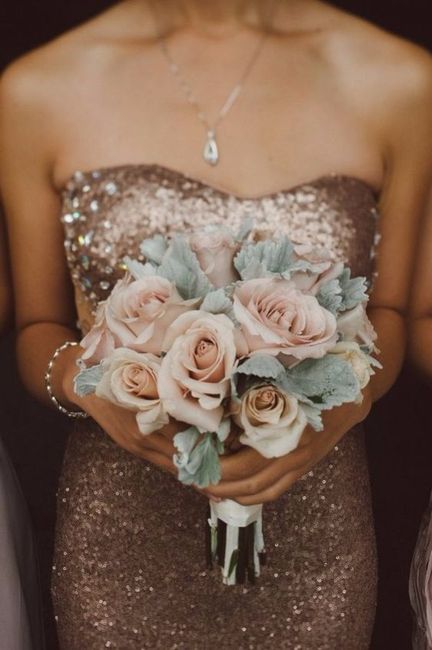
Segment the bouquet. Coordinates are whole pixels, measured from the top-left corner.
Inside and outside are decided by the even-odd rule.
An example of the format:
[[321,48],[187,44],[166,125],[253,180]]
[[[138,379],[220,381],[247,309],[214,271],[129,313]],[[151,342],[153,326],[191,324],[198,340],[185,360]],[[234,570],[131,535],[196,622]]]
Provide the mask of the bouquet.
[[[238,444],[252,447],[268,459],[283,456],[296,448],[306,427],[323,428],[322,413],[337,406],[362,400],[362,391],[379,364],[374,357],[376,334],[366,314],[367,286],[364,277],[351,277],[350,268],[308,245],[297,245],[284,236],[274,239],[254,229],[252,221],[245,221],[237,234],[222,226],[210,226],[202,231],[165,237],[159,234],[142,242],[140,249],[145,263],[126,257],[126,275],[117,282],[107,300],[99,304],[94,326],[81,342],[83,353],[79,361],[80,371],[75,380],[75,390],[80,396],[94,392],[100,397],[135,412],[138,427],[143,436],[162,428],[172,416],[186,427],[173,438],[177,452],[173,458],[180,482],[204,488],[221,480],[220,456],[230,452],[233,436]],[[259,576],[264,547],[262,528],[262,505],[242,506],[231,499],[209,504],[208,527],[208,560],[221,565],[223,581],[229,585]]]

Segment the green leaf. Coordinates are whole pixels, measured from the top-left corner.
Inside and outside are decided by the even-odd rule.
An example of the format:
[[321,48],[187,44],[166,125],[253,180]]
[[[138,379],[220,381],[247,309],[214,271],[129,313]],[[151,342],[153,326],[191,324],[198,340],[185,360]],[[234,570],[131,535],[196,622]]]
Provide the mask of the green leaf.
[[145,256],[148,261],[160,265],[162,262],[163,257],[166,252],[168,248],[168,243],[166,238],[162,234],[158,234],[153,237],[146,239],[141,243],[140,248],[141,253]]
[[240,374],[257,377],[259,378],[276,379],[285,372],[285,368],[279,360],[274,356],[263,354],[255,354],[237,367],[234,374]]
[[360,392],[359,382],[350,364],[336,355],[330,354],[320,359],[308,359],[287,370],[284,375],[277,380],[281,388],[301,401],[322,410],[327,410],[356,400]]
[[336,315],[341,309],[342,303],[343,303],[342,290],[340,283],[338,279],[332,279],[322,285],[316,297],[321,306]]
[[252,244],[245,245],[237,255],[234,260],[234,264],[242,279],[245,279],[244,274],[250,275],[251,269],[260,269],[268,274],[281,274],[286,271],[295,260],[294,255],[294,248],[288,237],[284,236],[277,241],[269,240]]
[[213,288],[207,277],[202,270],[195,254],[190,248],[185,239],[178,235],[173,239],[170,247],[164,256],[161,264],[158,270],[159,274],[174,283],[181,296],[185,299],[189,299],[201,297],[205,297]]
[[101,364],[82,370],[74,377],[74,390],[77,395],[81,397],[92,394],[96,391],[96,388],[102,378],[104,371],[101,362]]
[[224,452],[223,451],[223,444],[229,435],[231,428],[231,421],[229,417],[223,420],[219,426],[217,433],[216,433],[218,441],[222,443],[222,450],[220,453]]
[[338,279],[341,287],[342,295],[342,303],[339,311],[346,311],[352,309],[368,299],[367,288],[367,282],[366,278],[361,276],[359,277],[351,278],[351,269],[345,267]]
[[224,287],[215,291],[211,291],[205,296],[204,300],[201,305],[200,309],[207,312],[214,314],[224,314],[229,317],[233,317],[233,305],[231,300],[227,296],[225,292]]
[[237,242],[242,242],[247,239],[247,238],[253,229],[254,225],[254,219],[251,217],[246,217],[242,222],[235,238]]
[[[192,427],[181,434],[177,434],[174,438],[174,444],[180,453],[174,456],[174,463],[178,469],[178,477],[181,482],[187,485],[196,485],[201,488],[207,487],[211,484],[217,484],[221,478],[221,472],[218,448],[213,433],[199,434],[195,427]],[[195,444],[198,438],[201,438],[197,444]]]
[[157,274],[157,268],[150,263],[142,264],[141,262],[134,260],[129,257],[125,257],[124,262],[126,265],[129,272],[135,280],[139,280],[143,278]]
[[237,566],[239,558],[239,550],[235,548],[231,555],[228,572],[228,577],[231,577]]
[[320,409],[314,406],[304,403],[302,403],[301,407],[306,416],[308,424],[313,427],[317,431],[322,431],[324,427],[323,423]]

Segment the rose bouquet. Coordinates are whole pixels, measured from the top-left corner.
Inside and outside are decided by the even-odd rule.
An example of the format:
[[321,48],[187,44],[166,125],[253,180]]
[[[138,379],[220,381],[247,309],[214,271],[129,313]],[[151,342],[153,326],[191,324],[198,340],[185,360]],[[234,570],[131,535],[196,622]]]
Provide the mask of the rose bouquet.
[[[177,453],[173,458],[181,482],[203,488],[221,481],[220,456],[230,452],[233,436],[238,445],[251,446],[268,459],[283,456],[296,448],[307,425],[321,431],[323,411],[358,400],[378,363],[373,356],[376,335],[366,313],[367,294],[365,278],[352,278],[349,268],[307,245],[296,246],[286,237],[267,239],[247,221],[236,235],[225,227],[213,226],[199,232],[166,238],[158,234],[140,244],[145,263],[126,257],[127,275],[118,281],[108,299],[99,305],[94,326],[81,342],[83,350],[75,383],[76,392],[82,395],[92,393],[135,412],[138,427],[144,436],[163,427],[172,416],[186,427],[173,438]],[[262,506],[242,506],[230,499],[210,504],[208,536],[209,558],[221,564],[224,583],[231,585],[259,575],[261,554],[264,549],[262,530]]]

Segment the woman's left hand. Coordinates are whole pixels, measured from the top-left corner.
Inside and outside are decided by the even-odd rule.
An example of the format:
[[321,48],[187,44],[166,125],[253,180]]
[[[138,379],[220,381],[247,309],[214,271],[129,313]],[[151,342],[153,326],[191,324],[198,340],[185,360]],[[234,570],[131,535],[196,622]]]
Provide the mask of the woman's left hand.
[[363,393],[363,400],[361,404],[348,404],[331,410],[324,414],[324,431],[316,432],[309,426],[305,429],[298,448],[285,456],[273,459],[266,459],[253,449],[246,447],[235,453],[221,458],[222,470],[222,481],[217,485],[207,487],[206,492],[211,496],[218,499],[231,498],[243,505],[251,505],[275,500],[318,463],[334,448],[346,432],[365,419],[370,410],[372,401],[370,391],[367,386]]

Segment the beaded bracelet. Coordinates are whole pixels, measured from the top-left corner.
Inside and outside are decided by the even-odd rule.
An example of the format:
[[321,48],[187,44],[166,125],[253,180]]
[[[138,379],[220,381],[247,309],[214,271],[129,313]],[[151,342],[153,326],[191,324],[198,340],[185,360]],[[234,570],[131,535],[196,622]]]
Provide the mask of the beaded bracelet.
[[51,401],[60,412],[70,418],[85,418],[89,417],[88,414],[83,411],[70,411],[60,404],[53,392],[51,381],[52,379],[52,373],[55,362],[62,352],[71,347],[75,347],[79,345],[79,343],[72,341],[67,341],[56,349],[48,364],[47,370],[45,374],[46,389]]

